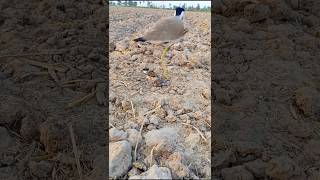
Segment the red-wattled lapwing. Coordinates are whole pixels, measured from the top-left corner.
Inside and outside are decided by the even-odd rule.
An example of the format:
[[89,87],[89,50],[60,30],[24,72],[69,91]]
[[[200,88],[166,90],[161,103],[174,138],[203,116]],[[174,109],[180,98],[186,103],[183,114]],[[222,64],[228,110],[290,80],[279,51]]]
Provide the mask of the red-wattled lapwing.
[[[184,9],[179,7],[177,7],[175,12],[175,16],[170,17],[166,17],[161,19],[141,37],[134,39],[135,42],[144,42],[146,41],[152,43],[167,43],[182,38],[183,36],[187,31],[184,27],[183,18],[184,20]],[[163,59],[165,55],[169,49],[173,44],[173,43],[165,47],[161,56],[161,65],[163,70],[163,74],[165,79],[168,79],[168,73],[166,67],[166,66],[163,61]]]

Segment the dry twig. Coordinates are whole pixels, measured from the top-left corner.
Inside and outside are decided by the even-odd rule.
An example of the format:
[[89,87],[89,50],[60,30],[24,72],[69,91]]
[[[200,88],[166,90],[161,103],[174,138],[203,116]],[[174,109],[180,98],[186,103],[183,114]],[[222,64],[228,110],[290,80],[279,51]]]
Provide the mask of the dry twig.
[[76,144],[74,134],[73,129],[71,124],[68,125],[71,138],[73,151],[76,161],[77,168],[80,179],[81,180],[83,179],[82,174],[81,166],[80,164],[80,160],[79,160],[80,158]]
[[131,105],[132,111],[134,118],[136,118],[135,113],[135,112],[132,101],[130,101]]
[[138,160],[137,159],[137,150],[139,142],[142,136],[142,130],[145,123],[144,118],[143,121],[141,125],[138,138],[135,146],[134,157],[134,161]]
[[207,142],[207,140],[199,129],[194,126],[190,124],[185,123],[181,123],[185,125],[191,126],[196,130],[205,142]]
[[77,105],[81,104],[86,101],[87,101],[93,97],[94,97],[94,96],[96,92],[96,90],[94,90],[94,91],[82,97],[81,98],[67,104],[65,107],[67,109],[71,108]]
[[[145,123],[144,119],[142,119],[143,121],[140,128],[138,139],[135,146],[134,157],[134,161],[136,161],[137,155],[137,149],[140,139],[142,136],[142,130],[145,124]],[[157,109],[161,107],[161,105],[160,105],[154,109],[150,111],[149,111],[142,116],[145,116],[156,111]]]
[[154,109],[149,111],[144,114],[144,116],[145,116],[154,112],[162,106],[160,105]]
[[150,168],[153,164],[152,165],[153,159],[153,153],[156,146],[157,145],[153,146],[152,150],[151,148],[150,157]]

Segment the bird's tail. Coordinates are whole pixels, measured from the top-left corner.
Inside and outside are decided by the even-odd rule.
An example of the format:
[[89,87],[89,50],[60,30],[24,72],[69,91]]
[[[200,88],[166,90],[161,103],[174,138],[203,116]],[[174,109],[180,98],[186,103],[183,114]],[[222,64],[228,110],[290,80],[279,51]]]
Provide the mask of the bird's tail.
[[133,40],[136,42],[140,42],[138,41],[144,42],[147,40],[142,37],[140,37]]

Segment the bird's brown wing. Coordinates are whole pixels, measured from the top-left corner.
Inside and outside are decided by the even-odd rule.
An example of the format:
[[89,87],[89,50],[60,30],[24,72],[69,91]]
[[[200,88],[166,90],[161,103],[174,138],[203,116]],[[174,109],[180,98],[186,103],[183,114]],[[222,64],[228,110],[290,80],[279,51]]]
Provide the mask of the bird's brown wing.
[[142,37],[147,40],[161,41],[170,40],[174,40],[179,38],[184,35],[184,27],[183,22],[179,20],[175,17],[170,17],[168,18],[164,18],[160,20],[148,31],[147,30],[146,34]]

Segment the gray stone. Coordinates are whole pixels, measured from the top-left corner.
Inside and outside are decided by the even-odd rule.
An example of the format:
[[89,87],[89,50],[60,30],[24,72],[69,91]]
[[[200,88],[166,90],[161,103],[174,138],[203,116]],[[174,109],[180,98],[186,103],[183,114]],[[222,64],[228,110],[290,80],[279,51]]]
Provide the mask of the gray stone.
[[53,166],[52,165],[52,164],[47,161],[42,161],[38,162],[30,161],[29,163],[29,167],[32,174],[40,178],[44,178],[49,176],[50,174],[51,176],[51,171]]
[[159,121],[160,123],[161,119],[155,115],[151,115],[153,116],[150,116],[149,120],[151,124],[153,124],[157,126],[158,124],[159,126]]
[[127,138],[128,134],[127,132],[122,131],[115,128],[111,128],[109,131],[109,140],[112,141],[116,141],[125,140]]
[[129,129],[127,130],[128,136],[128,138],[127,138],[129,142],[130,142],[133,147],[136,145],[137,141],[139,138],[139,131],[138,131],[135,129]]
[[186,138],[185,142],[192,147],[197,147],[195,146],[199,145],[200,139],[200,135],[197,133],[192,133]]
[[147,146],[153,146],[159,144],[160,139],[161,140],[165,140],[169,142],[175,142],[177,138],[177,128],[162,128],[158,130],[153,130],[146,133],[145,137],[145,141]]
[[149,170],[139,175],[133,176],[132,176],[128,179],[172,179],[171,173],[169,168],[165,167],[158,167],[157,165],[153,165]]
[[115,177],[119,177],[127,173],[130,167],[132,159],[131,150],[131,146],[129,142],[124,140],[125,141],[121,141],[110,143],[109,146],[109,177],[111,178]]

